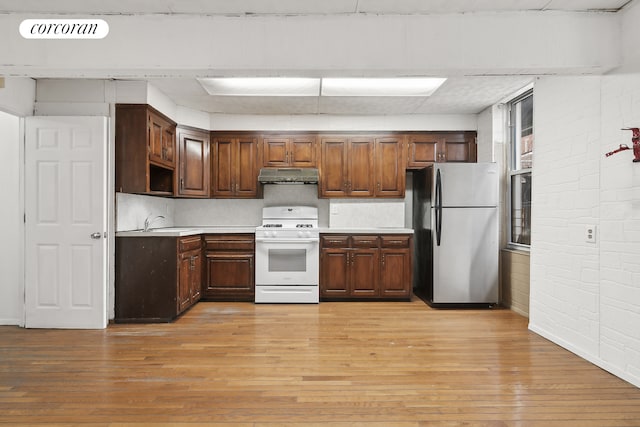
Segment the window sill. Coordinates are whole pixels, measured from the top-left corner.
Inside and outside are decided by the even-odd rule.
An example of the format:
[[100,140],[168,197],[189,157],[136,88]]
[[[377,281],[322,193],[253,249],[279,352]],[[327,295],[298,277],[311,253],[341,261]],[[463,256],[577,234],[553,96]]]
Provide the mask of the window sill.
[[524,255],[530,255],[530,246],[510,245],[502,249],[504,251]]

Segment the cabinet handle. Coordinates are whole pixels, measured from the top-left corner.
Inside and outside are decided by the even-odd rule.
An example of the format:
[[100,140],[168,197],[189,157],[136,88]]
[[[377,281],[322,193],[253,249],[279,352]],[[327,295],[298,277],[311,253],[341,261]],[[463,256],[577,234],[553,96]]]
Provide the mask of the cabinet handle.
[[377,188],[378,192],[380,192],[381,186],[380,182],[377,183]]
[[180,187],[182,191],[184,188],[184,180],[182,177],[180,180]]
[[383,253],[382,258],[382,265],[384,268],[385,264],[385,256]]
[[402,241],[396,240],[392,240],[387,242],[389,244],[401,244],[405,243]]

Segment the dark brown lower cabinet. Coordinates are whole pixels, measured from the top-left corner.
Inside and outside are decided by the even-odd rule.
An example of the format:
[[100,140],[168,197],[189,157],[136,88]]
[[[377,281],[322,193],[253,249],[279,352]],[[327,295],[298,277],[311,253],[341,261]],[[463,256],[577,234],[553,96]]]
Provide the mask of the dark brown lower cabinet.
[[205,279],[203,285],[203,299],[211,301],[254,301],[255,295],[255,267],[254,260],[255,236],[251,234],[206,234],[205,239]]
[[121,323],[170,322],[200,299],[202,276],[202,244],[201,236],[171,237],[144,236],[140,237],[116,237],[115,270],[116,274],[115,285],[115,321]]
[[352,235],[322,234],[321,238],[320,261],[320,295],[323,300],[338,299],[411,299],[411,279],[412,235]]

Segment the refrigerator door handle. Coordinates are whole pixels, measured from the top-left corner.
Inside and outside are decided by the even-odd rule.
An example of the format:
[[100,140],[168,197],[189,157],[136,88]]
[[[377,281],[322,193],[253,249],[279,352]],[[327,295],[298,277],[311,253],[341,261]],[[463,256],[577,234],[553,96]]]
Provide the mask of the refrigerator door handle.
[[435,200],[435,209],[436,231],[436,240],[437,246],[440,246],[441,241],[442,223],[442,187],[440,169],[437,169],[436,179]]

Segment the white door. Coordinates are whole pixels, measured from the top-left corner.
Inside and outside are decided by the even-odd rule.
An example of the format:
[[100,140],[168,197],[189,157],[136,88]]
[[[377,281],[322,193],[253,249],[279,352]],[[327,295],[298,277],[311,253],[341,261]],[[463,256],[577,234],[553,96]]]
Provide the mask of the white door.
[[107,147],[108,119],[104,117],[27,117],[26,121],[25,144],[25,326],[31,328],[79,328],[94,329],[106,327],[107,273],[106,231],[107,227]]

